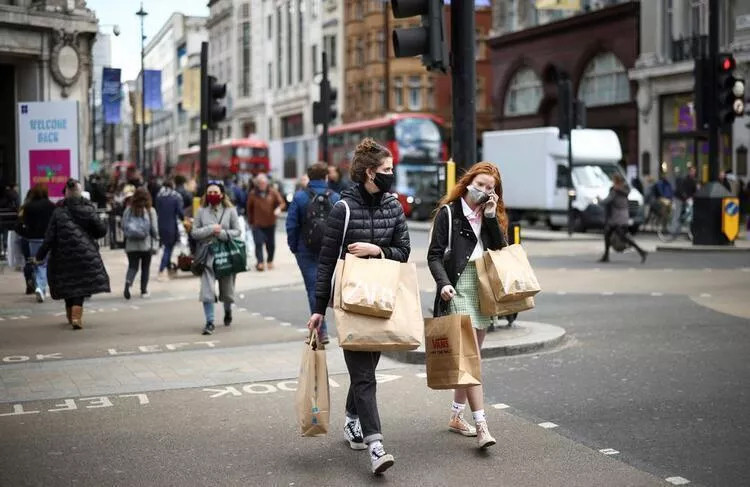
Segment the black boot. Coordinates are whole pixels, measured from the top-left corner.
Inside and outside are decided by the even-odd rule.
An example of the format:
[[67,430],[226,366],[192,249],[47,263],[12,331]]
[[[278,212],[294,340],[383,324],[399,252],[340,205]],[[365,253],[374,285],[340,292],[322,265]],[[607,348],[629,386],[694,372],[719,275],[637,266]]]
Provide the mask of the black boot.
[[128,283],[126,282],[123,294],[125,299],[128,300],[131,298],[130,287],[130,283]]
[[224,325],[226,326],[230,326],[232,322],[232,312],[230,311],[225,311],[224,316]]
[[648,253],[646,251],[642,250],[639,251],[641,259],[641,263],[644,264],[647,258]]
[[609,262],[609,257],[608,253],[606,253],[597,261],[601,263],[605,263]]

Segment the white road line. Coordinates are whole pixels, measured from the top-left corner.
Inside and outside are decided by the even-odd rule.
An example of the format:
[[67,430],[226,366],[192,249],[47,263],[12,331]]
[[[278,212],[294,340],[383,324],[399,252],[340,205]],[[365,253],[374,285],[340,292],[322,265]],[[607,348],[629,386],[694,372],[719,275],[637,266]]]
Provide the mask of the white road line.
[[598,268],[593,268],[592,271],[595,272],[600,272],[601,270],[601,268],[597,267]]
[[619,454],[620,452],[616,450],[609,448],[605,448],[607,449],[600,449],[599,452],[604,454],[607,455],[612,455]]
[[634,272],[637,270],[633,267],[630,267],[626,270],[629,272]]
[[651,296],[658,297],[663,296],[663,293],[659,292],[653,292],[652,291]]
[[601,293],[602,296],[611,296],[615,294],[615,293],[610,291],[606,291]]
[[247,310],[247,308],[241,307],[236,309],[238,310],[236,311],[241,312],[246,312]]
[[712,297],[711,294],[707,293],[701,293],[700,296],[702,298],[710,298]]
[[550,422],[544,422],[537,424],[541,427],[547,429],[552,429],[558,427],[558,425],[554,423]]
[[281,321],[280,326],[287,327],[291,326],[291,323],[287,322],[282,322]]
[[267,321],[274,321],[276,317],[268,316],[264,318]]
[[419,378],[426,378],[427,376],[427,374],[423,372],[421,372],[414,375]]
[[130,304],[130,308],[136,310],[140,309],[140,307],[139,306],[131,305]]
[[298,328],[297,330],[300,332],[307,333],[310,331],[306,328]]
[[506,409],[510,407],[509,405],[502,403],[496,403],[498,404],[493,404],[493,406],[492,407],[496,409]]
[[707,272],[711,272],[714,270],[711,268],[704,268],[703,271]]
[[666,268],[662,270],[665,272],[673,272],[674,269],[670,268]]
[[557,291],[557,295],[565,295],[568,293],[565,291]]
[[750,272],[750,267],[742,267],[744,268],[739,269],[743,272]]
[[568,270],[566,269],[568,268],[563,267],[561,268],[560,268],[557,270],[563,272]]
[[271,292],[277,292],[281,290],[281,288],[277,287],[275,287],[270,289]]
[[252,311],[251,316],[260,316],[260,313],[258,312],[253,312]]
[[689,480],[679,476],[675,476],[673,477],[669,477],[665,479],[668,482],[674,485],[686,485],[690,483],[690,481]]

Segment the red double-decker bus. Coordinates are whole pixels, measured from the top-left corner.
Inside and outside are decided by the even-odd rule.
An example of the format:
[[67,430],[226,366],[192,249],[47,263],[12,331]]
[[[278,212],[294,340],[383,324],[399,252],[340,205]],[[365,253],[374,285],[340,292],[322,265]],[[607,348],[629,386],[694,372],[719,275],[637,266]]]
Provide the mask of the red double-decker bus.
[[347,175],[354,149],[364,137],[371,137],[388,148],[393,156],[396,179],[394,189],[407,215],[417,219],[425,219],[429,217],[441,196],[439,177],[440,168],[447,158],[447,149],[443,119],[430,114],[412,113],[388,114],[381,118],[336,126],[329,129],[329,149],[330,163],[339,167]]
[[[247,179],[261,173],[268,173],[270,169],[270,164],[268,144],[263,140],[248,138],[228,140],[209,146],[207,157],[208,176],[212,179],[223,179],[236,176],[242,179]],[[175,174],[180,174],[189,178],[198,178],[200,173],[199,154],[199,148],[193,148],[179,153],[177,163],[174,169]]]

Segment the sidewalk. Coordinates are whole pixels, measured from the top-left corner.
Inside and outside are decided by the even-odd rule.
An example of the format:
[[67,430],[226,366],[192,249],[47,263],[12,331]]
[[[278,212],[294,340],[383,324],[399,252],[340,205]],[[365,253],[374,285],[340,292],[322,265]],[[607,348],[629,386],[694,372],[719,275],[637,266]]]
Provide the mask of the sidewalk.
[[688,252],[713,253],[750,252],[750,241],[742,239],[735,240],[733,245],[695,245],[691,242],[687,241],[666,243],[661,243],[656,246],[656,250],[660,252]]

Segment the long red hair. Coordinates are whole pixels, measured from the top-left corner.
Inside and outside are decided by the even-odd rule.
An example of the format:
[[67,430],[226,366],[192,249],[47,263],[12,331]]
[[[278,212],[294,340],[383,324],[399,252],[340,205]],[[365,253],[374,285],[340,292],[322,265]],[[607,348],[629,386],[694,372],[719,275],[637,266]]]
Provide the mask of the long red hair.
[[465,195],[469,186],[477,175],[484,174],[492,176],[495,181],[495,185],[494,190],[499,198],[497,204],[496,217],[503,232],[507,236],[508,220],[504,203],[503,198],[502,179],[498,168],[492,163],[484,161],[475,164],[467,171],[463,175],[457,182],[451,191],[441,199],[438,206],[438,210],[443,206],[452,203]]

